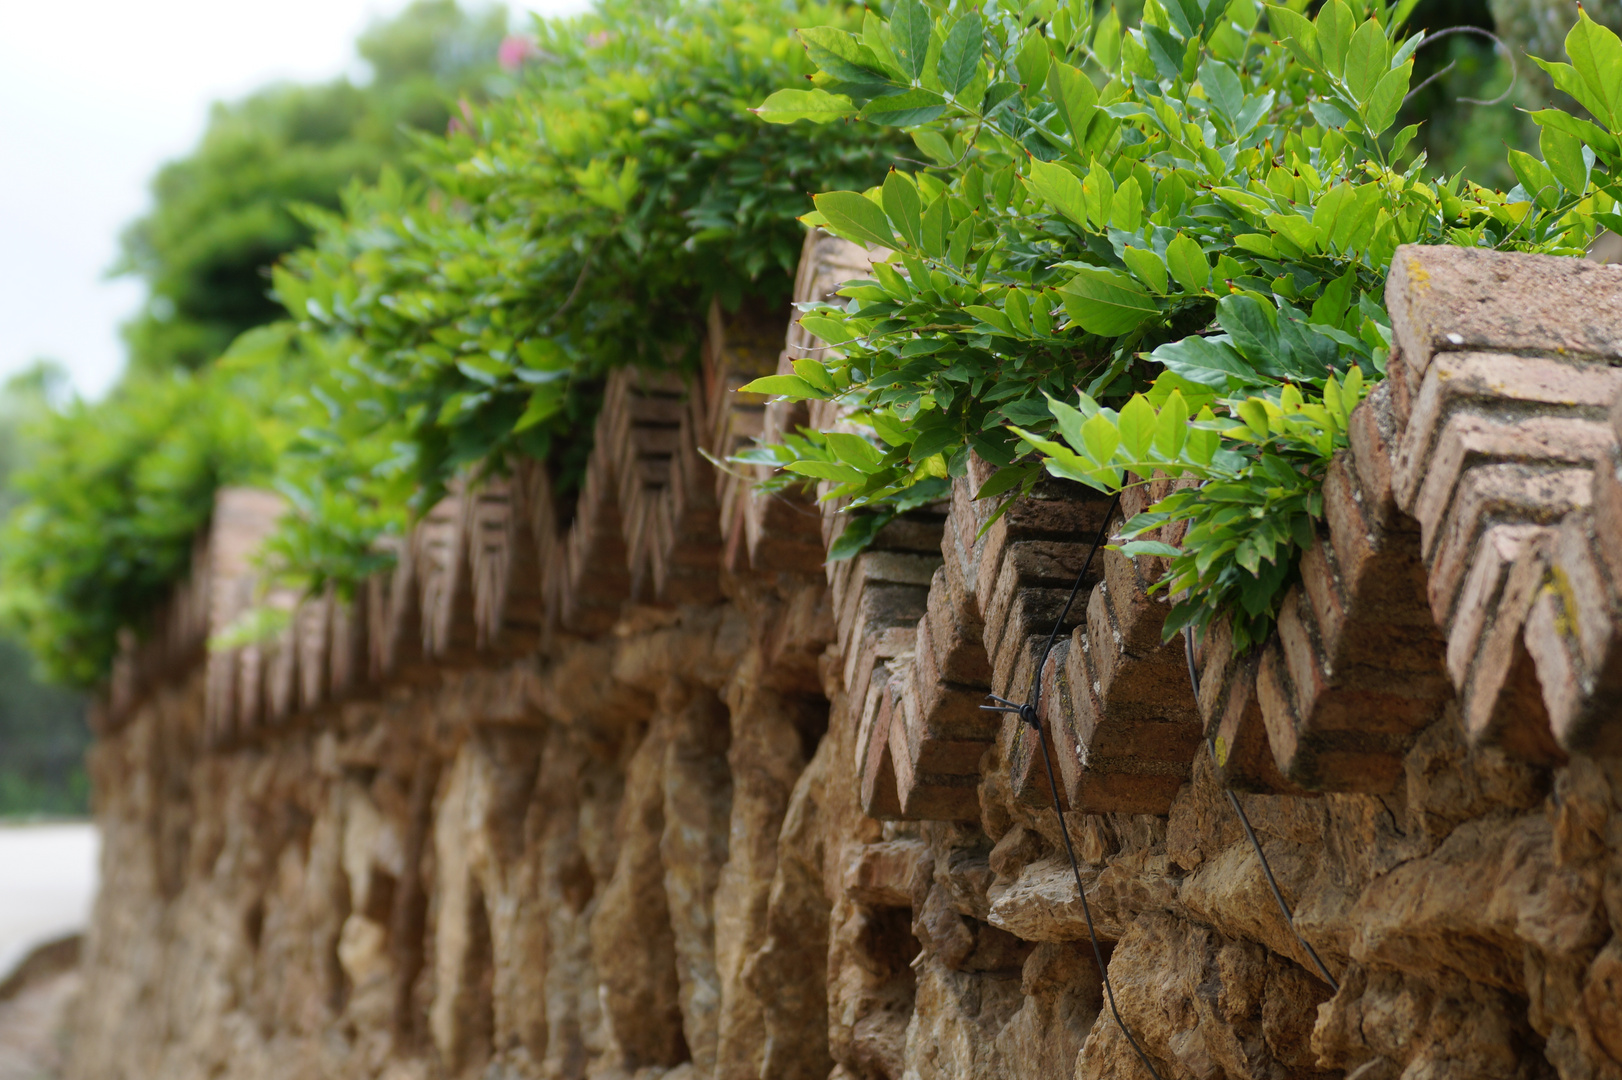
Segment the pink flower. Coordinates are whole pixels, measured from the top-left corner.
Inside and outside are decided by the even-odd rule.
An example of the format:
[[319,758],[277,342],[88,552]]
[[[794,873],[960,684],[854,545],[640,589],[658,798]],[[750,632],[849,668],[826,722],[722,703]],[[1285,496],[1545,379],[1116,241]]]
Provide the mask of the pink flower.
[[498,50],[498,61],[501,67],[508,71],[515,71],[522,67],[526,61],[535,56],[537,51],[534,44],[530,39],[518,36],[508,36],[501,43]]
[[608,44],[613,38],[612,32],[601,30],[588,35],[587,40],[588,46],[592,48],[599,48]]

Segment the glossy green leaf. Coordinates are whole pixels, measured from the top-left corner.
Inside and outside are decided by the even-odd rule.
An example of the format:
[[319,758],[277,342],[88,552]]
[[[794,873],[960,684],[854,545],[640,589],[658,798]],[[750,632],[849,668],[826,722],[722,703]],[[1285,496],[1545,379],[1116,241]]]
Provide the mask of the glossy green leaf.
[[1122,252],[1123,260],[1138,279],[1148,285],[1155,293],[1164,295],[1168,290],[1169,282],[1167,267],[1162,257],[1150,249],[1134,247],[1125,247]]
[[842,237],[857,243],[890,248],[896,247],[896,240],[891,230],[884,210],[860,193],[848,191],[838,191],[816,195],[813,200],[817,209],[827,221],[830,229]]
[[766,122],[780,124],[792,123],[803,119],[822,124],[854,115],[857,111],[848,96],[829,93],[820,89],[803,90],[797,89],[783,89],[773,93],[753,112]]
[[1025,181],[1029,189],[1079,226],[1087,226],[1089,217],[1083,184],[1075,175],[1063,166],[1033,158],[1029,163],[1029,173]]
[[1107,336],[1116,336],[1127,333],[1159,314],[1159,307],[1151,297],[1129,277],[1118,272],[1099,268],[1081,269],[1061,290],[1061,297],[1071,321],[1091,333]]
[[921,200],[916,183],[908,175],[892,169],[882,186],[882,199],[885,212],[896,233],[908,246],[917,247],[922,240],[922,209]]
[[1199,244],[1180,231],[1169,243],[1166,250],[1166,264],[1171,274],[1186,291],[1199,292],[1205,289],[1210,282],[1211,268]]
[[979,12],[971,10],[955,21],[946,37],[937,67],[937,75],[945,92],[955,95],[961,93],[974,79],[979,69],[982,52],[983,25]]
[[738,392],[762,394],[782,397],[794,400],[821,399],[824,395],[817,388],[798,375],[773,375],[755,379],[739,388]]

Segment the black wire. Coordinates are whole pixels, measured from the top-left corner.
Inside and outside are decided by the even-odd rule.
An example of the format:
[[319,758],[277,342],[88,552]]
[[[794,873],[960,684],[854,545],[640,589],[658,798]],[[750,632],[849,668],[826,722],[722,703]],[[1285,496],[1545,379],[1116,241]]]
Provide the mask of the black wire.
[[1093,560],[1106,537],[1109,525],[1119,507],[1120,495],[1118,491],[1112,499],[1068,597],[1045,644],[1035,671],[1027,703],[1021,706],[995,695],[988,695],[998,704],[981,707],[990,711],[1015,713],[1036,731],[1055,812],[1080,899],[1094,956],[1111,1012],[1118,1026],[1141,1062],[1155,1080],[1163,1079],[1120,1015],[1107,968],[1091,914],[1076,854],[1060,804],[1060,797],[1045,731],[1037,711],[1041,694],[1042,675],[1055,643]]
[[[1301,934],[1295,923],[1293,914],[1283,896],[1246,812],[1233,789],[1224,787],[1224,791],[1239,820],[1258,858],[1269,888],[1293,935],[1311,959],[1326,983],[1338,994],[1339,985],[1317,953]],[[1191,630],[1185,626],[1183,633],[1187,666],[1191,687],[1197,702],[1200,694],[1199,680],[1193,654],[1193,640]],[[1206,742],[1214,767],[1220,767],[1213,739],[1208,734]]]

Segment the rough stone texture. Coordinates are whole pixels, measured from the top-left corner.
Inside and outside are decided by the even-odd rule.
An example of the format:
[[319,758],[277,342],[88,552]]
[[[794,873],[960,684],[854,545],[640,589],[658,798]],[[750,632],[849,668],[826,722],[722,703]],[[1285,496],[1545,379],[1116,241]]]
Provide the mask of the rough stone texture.
[[[450,497],[356,606],[305,599],[286,640],[203,657],[205,629],[236,616],[252,584],[244,557],[272,505],[249,492],[228,495],[155,639],[127,650],[103,711],[93,760],[105,882],[87,945],[68,1074],[83,1080],[229,1078],[824,1080],[1147,1078],[1117,1016],[1166,1080],[1622,1080],[1622,601],[1618,271],[1487,253],[1402,249],[1391,281],[1399,351],[1330,477],[1326,519],[1273,641],[1238,656],[1218,625],[1195,649],[1196,695],[1181,642],[1160,643],[1159,562],[1105,555],[1042,673],[1039,649],[1105,513],[1095,495],[1047,484],[985,529],[992,508],[970,498],[987,469],[977,460],[948,503],[899,518],[858,560],[821,567],[838,507],[766,496],[703,463],[756,433],[845,422],[836,409],[739,400],[728,389],[780,362],[763,316],[712,325],[696,390],[624,376],[611,388],[586,484],[566,531],[536,463]],[[1050,792],[1035,731],[976,708],[987,689],[1021,701],[1040,674],[1059,791]],[[863,257],[813,235],[799,297],[822,296]],[[1228,793],[1246,810],[1295,923],[1281,914]],[[1077,854],[1085,909],[1063,843],[1055,800]],[[1339,986],[1321,979],[1297,932],[1324,960]],[[788,355],[819,346],[794,329]]]

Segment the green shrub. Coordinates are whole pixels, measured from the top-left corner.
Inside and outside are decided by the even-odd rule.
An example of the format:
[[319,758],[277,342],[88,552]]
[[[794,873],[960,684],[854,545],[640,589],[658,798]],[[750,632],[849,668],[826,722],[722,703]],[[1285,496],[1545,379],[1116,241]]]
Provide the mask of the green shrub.
[[[1126,30],[1112,9],[1044,0],[1016,9],[898,0],[887,21],[870,14],[859,34],[818,26],[800,34],[819,70],[810,89],[779,89],[759,109],[770,120],[858,121],[904,128],[930,162],[867,191],[826,191],[806,220],[895,254],[802,320],[839,353],[751,387],[792,398],[839,398],[873,429],[874,441],[807,438],[753,454],[803,476],[835,481],[831,493],[879,515],[918,486],[964,474],[971,449],[1002,468],[981,497],[1032,484],[1042,470],[1108,491],[1161,473],[1207,481],[1200,489],[1180,491],[1126,525],[1129,538],[1173,520],[1190,525],[1180,549],[1143,541],[1126,549],[1174,558],[1165,587],[1182,592],[1165,632],[1231,612],[1241,646],[1266,634],[1321,510],[1320,486],[1351,407],[1383,371],[1390,336],[1381,296],[1388,263],[1400,243],[1457,244],[1580,256],[1621,195],[1616,137],[1558,110],[1538,112],[1544,161],[1510,150],[1517,186],[1507,193],[1427,173],[1423,157],[1397,168],[1416,127],[1390,132],[1408,89],[1418,35],[1403,34],[1405,5],[1328,0],[1309,21],[1300,2],[1265,8],[1254,0],[1146,0],[1141,27]],[[1622,43],[1584,17],[1566,45],[1575,65],[1544,66],[1612,132],[1622,130]]]
[[177,581],[188,573],[194,533],[208,521],[218,486],[266,481],[271,472],[275,451],[257,405],[264,388],[237,375],[199,373],[136,381],[95,404],[76,403],[41,418],[30,432],[32,458],[11,480],[24,501],[12,514],[0,539],[0,614],[28,645],[46,676],[68,684],[91,685],[106,674],[122,628],[143,628]]
[[375,187],[351,190],[341,215],[309,211],[315,242],[277,268],[274,285],[308,350],[325,354],[310,401],[312,417],[288,480],[303,510],[278,548],[313,579],[349,577],[370,563],[375,528],[408,503],[420,511],[462,469],[498,464],[512,451],[550,460],[557,490],[568,491],[582,472],[605,372],[622,365],[692,369],[710,301],[787,305],[804,231],[797,219],[811,190],[879,180],[901,144],[883,132],[763,124],[747,108],[774,87],[812,71],[790,32],[805,21],[849,18],[847,7],[749,0],[680,4],[611,0],[587,17],[541,24],[529,84],[519,93],[474,111],[461,132],[422,144],[424,184],[413,187],[391,176]]

